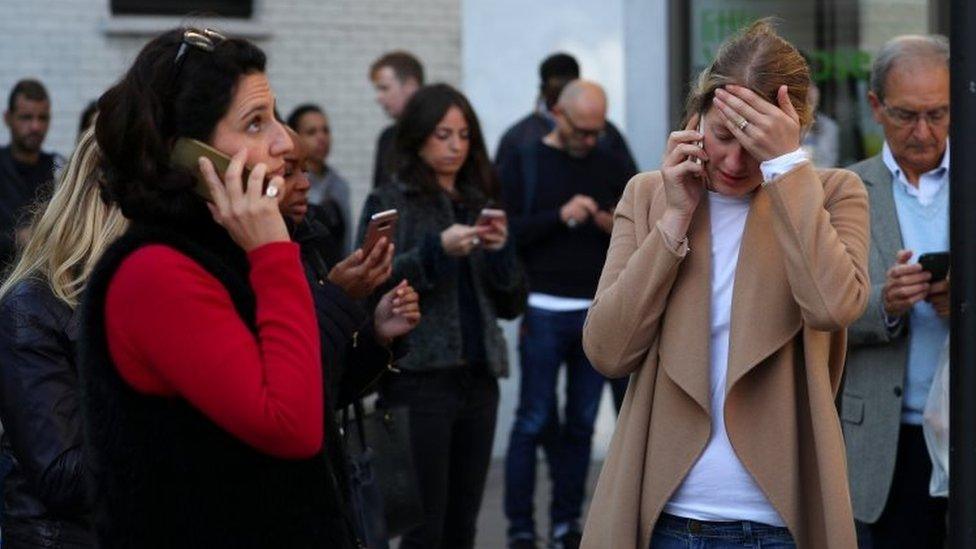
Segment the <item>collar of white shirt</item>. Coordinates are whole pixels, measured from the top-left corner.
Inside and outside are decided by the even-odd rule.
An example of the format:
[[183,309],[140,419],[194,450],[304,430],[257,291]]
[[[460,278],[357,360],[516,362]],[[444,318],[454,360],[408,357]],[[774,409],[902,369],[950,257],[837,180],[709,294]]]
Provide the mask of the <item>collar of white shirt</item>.
[[555,125],[555,117],[548,108],[545,101],[544,97],[540,97],[537,99],[535,112],[543,117],[551,123]]
[[901,184],[909,196],[915,197],[923,206],[928,206],[944,185],[948,183],[949,178],[950,146],[948,142],[940,165],[934,169],[921,175],[917,187],[909,183],[903,171],[896,161],[887,142],[884,142],[881,159],[892,174],[893,180]]

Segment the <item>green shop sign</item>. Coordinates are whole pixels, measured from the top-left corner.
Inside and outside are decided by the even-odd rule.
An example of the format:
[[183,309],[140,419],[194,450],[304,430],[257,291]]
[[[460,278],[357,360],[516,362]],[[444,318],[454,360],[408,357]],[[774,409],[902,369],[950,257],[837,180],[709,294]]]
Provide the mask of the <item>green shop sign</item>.
[[[692,48],[693,70],[696,74],[712,61],[718,49],[724,40],[758,19],[760,15],[749,9],[702,9],[697,11],[697,22],[692,34]],[[850,79],[861,79],[865,80],[869,77],[872,60],[871,53],[851,47],[843,47],[830,50],[804,49],[811,62],[811,78],[818,83],[833,81],[846,81]]]

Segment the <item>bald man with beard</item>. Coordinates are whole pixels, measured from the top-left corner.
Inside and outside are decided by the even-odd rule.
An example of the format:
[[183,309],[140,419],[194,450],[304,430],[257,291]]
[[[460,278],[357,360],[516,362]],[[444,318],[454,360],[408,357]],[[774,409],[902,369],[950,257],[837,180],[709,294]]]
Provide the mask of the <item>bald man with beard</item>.
[[[629,178],[634,175],[634,169],[597,144],[606,127],[607,97],[602,88],[592,81],[576,80],[565,86],[553,111],[556,127],[539,141],[524,145],[502,171],[503,194],[513,235],[528,274],[530,294],[522,326],[520,347],[520,400],[512,430],[506,463],[505,509],[509,522],[509,547],[535,547],[536,536],[532,506],[538,445],[545,446],[552,482],[550,547],[577,547],[580,539],[580,518],[590,460],[592,435],[602,388],[606,380],[592,368],[582,349],[582,329],[589,306],[593,298],[610,241],[612,212]],[[566,364],[567,390],[562,423],[557,408],[556,384],[561,365]]]

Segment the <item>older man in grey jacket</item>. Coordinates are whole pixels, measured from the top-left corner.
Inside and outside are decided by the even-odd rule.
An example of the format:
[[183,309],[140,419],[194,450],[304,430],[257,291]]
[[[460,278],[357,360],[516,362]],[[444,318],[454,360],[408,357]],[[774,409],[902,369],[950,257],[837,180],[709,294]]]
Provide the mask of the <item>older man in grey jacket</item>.
[[855,518],[869,525],[875,547],[942,547],[945,536],[946,499],[931,497],[927,491],[932,468],[922,433],[922,415],[938,356],[948,334],[949,281],[937,281],[916,261],[923,253],[948,251],[949,113],[949,47],[943,37],[903,36],[884,44],[873,65],[869,98],[875,118],[884,128],[885,142],[882,153],[849,168],[860,175],[869,193],[871,210],[870,272],[873,288],[866,315],[849,329],[849,350],[841,409]]

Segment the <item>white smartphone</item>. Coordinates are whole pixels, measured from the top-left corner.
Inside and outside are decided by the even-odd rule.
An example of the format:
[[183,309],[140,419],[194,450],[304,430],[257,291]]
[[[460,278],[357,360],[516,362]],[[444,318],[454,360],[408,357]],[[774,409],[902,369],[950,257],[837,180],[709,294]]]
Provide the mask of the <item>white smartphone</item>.
[[[696,142],[697,148],[704,149],[704,127],[703,125],[704,113],[700,113],[697,129],[697,132],[702,135],[702,139]],[[702,181],[708,190],[715,190],[711,184],[706,171],[702,175]],[[691,159],[697,164],[702,165],[703,163],[702,158],[694,157]]]
[[494,219],[504,219],[507,217],[505,211],[500,209],[484,208],[481,211],[476,223],[476,225],[490,225]]
[[[699,114],[699,120],[697,128],[697,132],[704,137],[703,128],[703,114]],[[697,147],[703,150],[703,139],[696,142]],[[702,160],[698,157],[694,157],[693,161],[698,164],[702,164]]]

